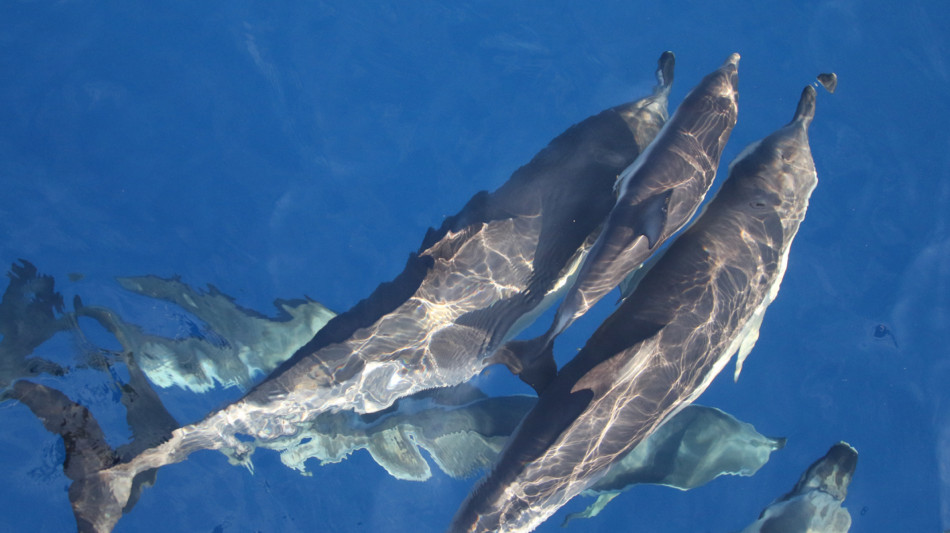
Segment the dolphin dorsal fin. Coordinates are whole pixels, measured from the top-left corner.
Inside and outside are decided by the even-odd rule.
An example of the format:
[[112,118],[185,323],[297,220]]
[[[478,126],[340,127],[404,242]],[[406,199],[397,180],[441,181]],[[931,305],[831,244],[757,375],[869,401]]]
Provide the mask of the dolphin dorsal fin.
[[672,188],[647,199],[638,211],[633,226],[636,231],[647,238],[649,246],[651,250],[656,246],[662,235],[663,230],[666,225],[669,204],[672,193]]

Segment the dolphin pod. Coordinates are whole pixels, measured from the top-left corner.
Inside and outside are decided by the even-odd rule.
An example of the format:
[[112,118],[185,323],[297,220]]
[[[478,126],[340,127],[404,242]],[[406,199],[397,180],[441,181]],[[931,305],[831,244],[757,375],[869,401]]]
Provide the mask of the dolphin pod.
[[647,151],[621,174],[617,202],[609,214],[604,228],[558,313],[556,331],[562,331],[569,323],[588,310],[632,271],[637,268],[667,239],[687,223],[699,207],[714,180],[722,151],[737,121],[738,107],[737,73],[739,54],[732,54],[721,67],[703,79],[684,99],[667,125]]
[[527,341],[513,341],[506,346],[524,360],[552,360],[552,343],[556,337],[640,266],[670,237],[688,222],[703,201],[714,180],[722,151],[737,120],[738,108],[737,74],[739,54],[732,54],[720,68],[705,77],[688,95],[648,149],[621,174],[618,185],[618,197],[574,284],[566,294],[548,331],[540,337]]
[[[347,311],[333,317],[309,341],[243,397],[193,424],[179,427],[169,415],[154,433],[114,452],[86,409],[50,389],[20,381],[12,394],[28,404],[52,432],[62,426],[64,439],[90,432],[66,458],[72,460],[70,498],[81,531],[110,531],[162,465],[183,461],[194,451],[211,448],[248,465],[255,447],[296,450],[321,415],[340,415],[361,425],[368,415],[370,432],[390,432],[410,423],[394,414],[396,401],[426,390],[463,384],[490,364],[502,363],[540,393],[486,476],[455,514],[449,531],[530,531],[581,491],[591,489],[628,454],[694,401],[737,352],[737,373],[756,340],[764,313],[776,296],[786,268],[789,250],[817,180],[806,133],[814,114],[815,90],[807,86],[791,123],[744,150],[729,167],[729,178],[693,224],[660,255],[660,246],[690,221],[711,187],[723,148],[737,119],[737,53],[692,89],[669,122],[666,107],[673,76],[673,54],[667,51],[659,58],[653,95],[600,112],[566,130],[494,192],[478,192],[459,213],[429,231],[401,274]],[[558,372],[551,355],[554,338],[612,289],[642,266],[619,306],[572,361]],[[554,321],[545,335],[528,341],[511,341],[519,332],[564,295]],[[131,422],[158,410],[151,399],[129,408]],[[388,453],[368,436],[354,435],[353,445]],[[687,488],[692,482],[688,472],[676,472],[666,483]],[[427,467],[414,460],[407,477],[423,478]],[[324,453],[301,449],[303,460]],[[382,457],[399,474],[402,466]]]
[[421,390],[458,384],[469,380],[490,364],[503,362],[528,382],[545,383],[556,370],[551,366],[536,368],[513,358],[494,358],[495,349],[523,328],[564,292],[594,240],[593,236],[613,206],[616,178],[651,142],[667,119],[667,100],[673,77],[673,54],[667,51],[658,59],[657,86],[650,96],[606,110],[577,124],[558,136],[496,191],[477,193],[456,216],[448,218],[438,230],[430,229],[418,251],[411,255],[403,272],[349,310],[332,318],[312,339],[245,396],[196,423],[176,429],[166,441],[122,463],[74,482],[69,494],[81,529],[110,531],[121,516],[137,474],[186,459],[196,449],[217,449],[238,460],[248,461],[253,448],[237,437],[250,437],[258,443],[295,434],[319,413],[347,409],[364,414],[385,409],[396,400]]
[[803,92],[792,122],[746,149],[730,166],[729,177],[699,219],[671,245],[621,306],[600,326],[577,356],[563,367],[511,438],[490,474],[475,488],[457,512],[449,529],[453,532],[531,531],[574,496],[591,486],[626,453],[649,436],[660,425],[698,397],[734,354],[756,337],[762,315],[777,294],[786,267],[790,246],[807,209],[809,198],[818,181],[806,134],[815,111],[815,90],[808,85]]
[[[322,464],[340,462],[357,449],[365,449],[380,466],[397,479],[424,481],[431,477],[430,465],[420,452],[422,448],[443,472],[454,478],[467,478],[491,464],[536,397],[518,395],[489,397],[471,384],[427,390],[399,400],[385,410],[362,415],[347,411],[321,413],[295,435],[259,443],[280,453],[280,462],[305,474],[311,458]],[[69,318],[82,339],[79,317],[90,318],[112,333],[123,347],[114,358],[102,357],[97,360],[103,370],[120,362],[129,372],[129,379],[116,388],[132,435],[131,442],[113,449],[92,413],[55,389],[20,379],[8,394],[29,408],[51,432],[61,435],[67,456],[63,472],[73,481],[130,458],[164,440],[179,426],[153,389],[154,377],[140,363],[143,350],[167,356],[170,364],[194,350],[216,356],[211,362],[228,363],[228,355],[213,352],[203,338],[184,343],[144,333],[108,307],[83,305],[78,295]],[[594,517],[623,490],[637,484],[652,483],[686,490],[702,485],[721,475],[753,475],[786,440],[768,438],[756,432],[753,426],[717,409],[693,404],[680,411],[616,464],[583,495],[598,497],[587,510],[567,518]],[[124,287],[184,305],[215,328],[225,346],[260,346],[266,342],[276,350],[252,356],[278,358],[283,346],[302,343],[300,325],[322,318],[328,311],[313,300],[276,301],[290,320],[272,320],[237,306],[232,298],[212,288],[207,292],[196,291],[178,279],[147,277],[117,279]],[[178,384],[202,384],[200,369],[172,364],[160,374]],[[5,327],[17,322],[27,326],[22,335],[43,337],[48,330],[46,321],[20,321],[18,315],[8,313],[0,318]],[[156,469],[147,476],[138,476],[132,490],[132,500],[155,481]],[[43,276],[41,287],[49,292],[46,302],[61,302],[51,276]],[[244,365],[250,360],[231,352],[230,361]],[[11,274],[14,292],[25,278]],[[91,354],[100,350],[87,340],[83,350]],[[14,264],[11,273],[21,273],[20,265]]]

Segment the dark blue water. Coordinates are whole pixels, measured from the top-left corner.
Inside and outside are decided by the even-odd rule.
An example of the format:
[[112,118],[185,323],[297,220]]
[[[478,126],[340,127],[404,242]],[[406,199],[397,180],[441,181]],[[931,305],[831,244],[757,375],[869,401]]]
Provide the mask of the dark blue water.
[[[950,527],[950,283],[950,163],[949,9],[938,2],[794,2],[778,7],[736,2],[603,2],[596,6],[551,0],[511,7],[509,2],[442,3],[300,2],[274,7],[262,2],[171,3],[134,7],[122,2],[6,2],[0,13],[0,268],[23,257],[54,278],[67,303],[78,293],[86,304],[105,305],[156,333],[187,335],[191,326],[174,307],[132,295],[115,284],[115,275],[177,275],[197,288],[211,283],[244,305],[270,315],[274,298],[310,297],[339,312],[400,271],[425,234],[482,189],[492,190],[564,128],[609,106],[649,93],[657,56],[666,48],[678,54],[671,110],[697,81],[735,51],[740,52],[740,112],[723,161],[789,120],[801,89],[820,72],[836,71],[841,81],[836,94],[821,93],[810,139],[820,181],[795,244],[779,298],[769,309],[759,340],[736,384],[729,366],[701,399],[788,441],[754,477],[723,477],[690,492],[641,485],[622,495],[594,519],[572,523],[574,531],[736,531],[753,521],[764,506],[792,487],[802,470],[840,439],[852,444],[861,456],[846,502],[857,531],[942,531]],[[476,478],[456,481],[437,471],[427,483],[395,480],[362,451],[304,477],[280,464],[274,452],[256,453],[254,475],[210,451],[161,470],[158,480],[116,531],[441,531]],[[0,405],[1,530],[73,529],[60,439],[46,431],[22,404]],[[40,378],[93,410],[115,446],[129,438],[108,373],[78,368],[65,376]],[[242,394],[236,387],[202,394],[171,388],[159,390],[170,411],[184,423]],[[559,340],[558,359],[566,362],[612,308],[610,297]],[[83,347],[63,333],[40,346],[33,354],[70,366]],[[475,381],[494,393],[528,392],[498,367]],[[88,326],[89,342],[118,350],[107,332]],[[591,502],[575,501],[538,530],[556,531],[564,515]]]

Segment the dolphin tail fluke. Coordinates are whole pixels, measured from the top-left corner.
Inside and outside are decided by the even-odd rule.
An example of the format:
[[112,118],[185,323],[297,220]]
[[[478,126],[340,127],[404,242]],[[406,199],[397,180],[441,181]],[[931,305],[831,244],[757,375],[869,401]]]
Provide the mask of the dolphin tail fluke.
[[553,355],[553,342],[549,342],[547,334],[533,339],[509,341],[498,350],[493,357],[493,362],[505,365],[524,382],[530,386],[539,394],[547,387],[557,374],[557,368]]
[[567,515],[561,525],[562,528],[567,527],[571,520],[577,519],[592,518],[598,515],[606,506],[606,505],[622,492],[620,491],[610,491],[598,495],[597,499],[584,510],[580,512],[572,513]]
[[[649,249],[653,250],[662,237],[664,229],[667,225],[668,211],[673,191],[669,189],[656,194],[644,200],[638,205],[619,209],[615,208],[610,215],[607,223],[619,227],[633,229],[635,235],[641,235],[647,238]],[[596,257],[593,250],[589,257]],[[560,328],[558,333],[564,329]]]
[[[21,380],[14,385],[12,396],[28,407],[40,420],[46,429],[62,436],[66,455],[63,468],[67,477],[74,481],[69,490],[69,495],[80,532],[95,532],[110,531],[121,516],[125,503],[117,500],[114,488],[125,480],[127,489],[123,492],[128,495],[133,481],[117,474],[105,475],[108,470],[119,462],[119,456],[107,442],[100,426],[88,409],[72,401],[60,391],[32,382]],[[114,480],[107,483],[103,480]]]

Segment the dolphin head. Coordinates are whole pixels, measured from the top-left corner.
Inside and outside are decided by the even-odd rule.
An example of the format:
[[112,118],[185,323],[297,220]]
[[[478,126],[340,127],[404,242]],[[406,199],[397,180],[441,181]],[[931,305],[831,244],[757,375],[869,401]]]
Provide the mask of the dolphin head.
[[781,223],[784,235],[789,238],[794,235],[805,214],[808,204],[808,199],[817,184],[817,175],[808,140],[808,128],[814,116],[815,106],[815,89],[807,85],[802,93],[795,115],[790,123],[767,137],[747,147],[730,165],[729,174],[742,178],[727,180],[726,185],[732,187],[745,204],[748,213],[758,218],[768,218]]
[[[719,68],[705,76],[690,92],[683,100],[676,111],[675,116],[694,117],[702,117],[702,121],[688,126],[691,135],[705,154],[720,154],[736,122],[738,114],[738,65],[740,57],[738,53],[733,53]],[[718,157],[714,162],[714,166],[718,166]]]
[[811,465],[804,473],[790,494],[797,495],[816,490],[826,493],[839,501],[843,501],[847,495],[847,491],[855,471],[858,455],[855,449],[844,441],[832,446],[826,455]]
[[702,90],[706,97],[699,99],[692,99],[685,97],[681,106],[689,107],[691,103],[694,108],[690,112],[700,112],[714,110],[724,115],[735,117],[738,111],[738,65],[740,57],[739,53],[732,53],[719,68],[708,74],[692,91]]

